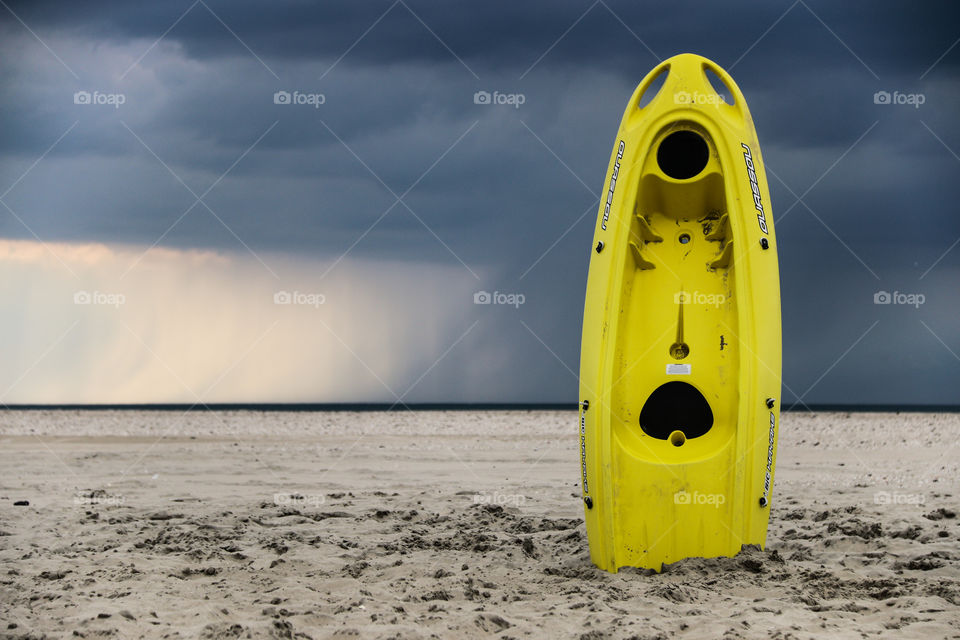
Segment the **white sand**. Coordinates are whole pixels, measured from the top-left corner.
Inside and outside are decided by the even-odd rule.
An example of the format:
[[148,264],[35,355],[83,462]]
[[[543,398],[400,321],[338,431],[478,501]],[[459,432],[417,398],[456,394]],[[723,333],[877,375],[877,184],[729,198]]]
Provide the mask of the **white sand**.
[[589,564],[577,480],[576,417],[573,412],[261,413],[2,412],[0,421],[0,638],[257,638],[583,637],[588,638],[960,638],[960,473],[960,416],[925,414],[788,414],[783,422],[767,550],[748,549],[735,559],[683,560],[658,576],[628,569],[614,576]]

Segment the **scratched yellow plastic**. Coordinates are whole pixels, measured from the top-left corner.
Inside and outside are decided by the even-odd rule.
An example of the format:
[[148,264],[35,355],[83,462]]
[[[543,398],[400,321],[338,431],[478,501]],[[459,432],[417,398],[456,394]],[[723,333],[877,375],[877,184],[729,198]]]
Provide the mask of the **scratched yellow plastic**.
[[[765,545],[769,511],[760,498],[771,498],[780,402],[781,332],[777,247],[768,188],[756,132],[742,93],[727,73],[707,58],[684,53],[663,62],[650,72],[632,95],[620,125],[607,173],[592,246],[603,243],[602,252],[592,251],[585,305],[580,376],[581,424],[580,439],[585,513],[591,558],[599,568],[613,572],[628,566],[661,570],[663,564],[689,557],[733,556],[746,544]],[[681,446],[645,434],[639,425],[639,413],[651,391],[673,379],[695,386],[711,405],[714,426],[704,435],[687,439]],[[709,161],[701,173],[684,181],[670,178],[658,167],[657,148],[664,137],[677,130],[695,130],[708,143]],[[680,302],[683,307],[683,339],[690,353],[680,360],[670,353],[677,335]],[[721,101],[704,73],[712,69],[733,96],[733,105]],[[641,96],[662,71],[667,74],[661,90],[641,109]],[[690,365],[690,374],[667,374],[667,364]],[[615,171],[616,179],[608,211],[607,200]],[[769,463],[770,489],[764,491]]]

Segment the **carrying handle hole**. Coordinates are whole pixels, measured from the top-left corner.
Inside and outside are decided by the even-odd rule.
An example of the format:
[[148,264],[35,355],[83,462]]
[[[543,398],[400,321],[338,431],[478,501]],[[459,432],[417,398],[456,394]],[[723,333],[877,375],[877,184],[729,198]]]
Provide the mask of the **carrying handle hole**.
[[705,75],[715,94],[726,104],[731,106],[735,105],[735,98],[733,92],[720,75],[709,66],[704,67]]
[[649,105],[656,97],[663,86],[669,73],[669,66],[665,66],[649,83],[644,90],[637,104],[637,109],[642,109]]

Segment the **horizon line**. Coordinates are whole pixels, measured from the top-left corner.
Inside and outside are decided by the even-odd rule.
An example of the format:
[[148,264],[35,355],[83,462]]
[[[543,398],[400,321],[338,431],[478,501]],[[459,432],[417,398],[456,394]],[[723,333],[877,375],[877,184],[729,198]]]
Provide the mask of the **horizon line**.
[[[578,410],[579,404],[573,402],[563,403],[402,403],[351,402],[335,403],[301,402],[251,402],[243,403],[72,403],[42,404],[38,403],[4,404],[0,409],[4,411],[98,411],[193,411],[202,412],[225,411],[281,412],[398,411],[412,410],[417,411],[547,411]],[[883,412],[960,412],[960,405],[936,404],[802,404],[795,403],[782,406],[782,411],[789,412],[809,411],[878,413]]]

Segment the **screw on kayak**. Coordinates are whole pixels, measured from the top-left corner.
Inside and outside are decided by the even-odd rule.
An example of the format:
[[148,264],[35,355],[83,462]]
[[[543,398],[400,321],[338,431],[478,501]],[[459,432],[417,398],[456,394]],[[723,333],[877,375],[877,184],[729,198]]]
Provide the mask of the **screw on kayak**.
[[760,242],[762,249],[764,249],[765,250],[769,248],[769,243],[767,239],[765,238],[761,238]]
[[774,408],[775,403],[775,399],[773,398],[767,398],[765,403],[767,408],[770,409]]
[[591,496],[587,496],[583,499],[585,504],[588,509],[592,509],[593,505],[593,502]]
[[768,505],[768,501],[766,497],[761,497],[759,500],[759,504],[762,509]]
[[581,404],[584,411],[586,411],[589,407],[589,402],[588,400],[584,400]]
[[602,251],[604,247],[605,246],[603,241],[599,241],[596,247],[596,252],[598,253],[602,252]]

